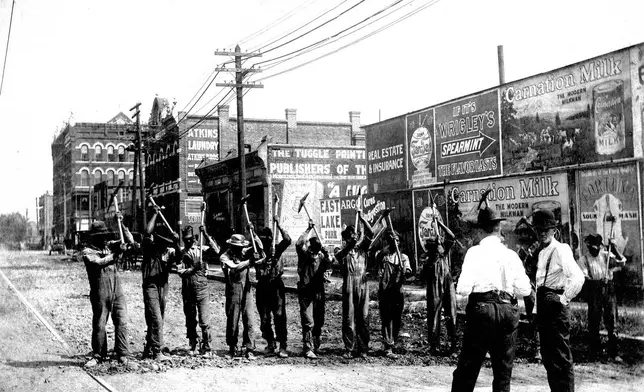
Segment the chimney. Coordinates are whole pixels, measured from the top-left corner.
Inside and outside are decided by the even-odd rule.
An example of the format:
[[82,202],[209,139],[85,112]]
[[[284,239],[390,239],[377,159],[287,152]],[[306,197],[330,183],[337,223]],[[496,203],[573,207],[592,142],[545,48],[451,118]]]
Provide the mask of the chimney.
[[286,136],[286,142],[288,145],[290,137],[289,136],[292,131],[296,131],[297,127],[296,113],[297,109],[290,109],[286,108],[285,111],[287,123]]
[[[222,105],[218,107],[218,122],[219,144],[219,149],[218,154],[220,161],[222,159],[223,149],[236,145],[237,141],[237,134],[231,135],[231,132],[229,132],[229,105]],[[225,156],[223,159],[227,159]]]
[[360,125],[360,111],[351,111],[349,112],[351,127],[351,141],[352,145],[363,146],[365,145],[365,135],[363,130]]

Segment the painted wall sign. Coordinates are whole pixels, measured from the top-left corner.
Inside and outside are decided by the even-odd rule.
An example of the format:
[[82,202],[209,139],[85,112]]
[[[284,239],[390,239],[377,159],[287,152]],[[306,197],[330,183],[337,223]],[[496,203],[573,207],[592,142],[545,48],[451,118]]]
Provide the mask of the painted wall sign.
[[408,149],[407,154],[408,180],[410,180],[413,187],[425,186],[436,182],[436,160],[435,147],[434,124],[434,110],[430,109],[406,116],[406,127],[407,143]]
[[405,151],[406,147],[405,134],[405,121],[403,117],[398,117],[381,123],[367,126],[364,127],[365,131],[368,175],[371,192],[376,192],[397,189],[406,186],[407,174],[407,164],[405,160]]
[[[600,234],[605,245],[611,238],[619,250],[627,257],[627,265],[621,275],[625,284],[642,286],[641,244],[640,231],[640,211],[638,185],[638,176],[636,164],[622,166],[584,170],[578,172],[578,188],[580,209],[581,231],[581,240],[589,234]],[[581,246],[581,254],[588,254],[587,247]]]
[[445,179],[454,180],[487,177],[501,174],[501,167],[500,128],[498,102],[498,90],[491,91],[476,95],[435,108],[436,162],[437,177],[439,182]]
[[632,97],[629,64],[630,58],[629,49],[608,54],[547,73],[504,85],[501,92],[501,119],[503,130],[503,163],[504,173],[519,173],[544,167],[555,167],[582,163],[606,161],[633,156],[633,134]]
[[186,136],[187,140],[188,185],[201,187],[198,176],[195,173],[195,169],[201,162],[205,158],[212,161],[219,161],[219,130],[215,128],[196,128],[188,131]]

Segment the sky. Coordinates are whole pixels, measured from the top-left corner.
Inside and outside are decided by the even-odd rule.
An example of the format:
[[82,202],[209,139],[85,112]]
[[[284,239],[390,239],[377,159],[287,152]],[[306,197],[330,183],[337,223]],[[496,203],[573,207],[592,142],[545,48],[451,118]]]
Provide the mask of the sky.
[[[126,113],[138,101],[146,123],[155,95],[177,102],[176,109],[184,111],[217,65],[230,58],[215,55],[216,50],[231,49],[238,43],[243,52],[263,47],[261,57],[249,59],[245,67],[281,56],[326,39],[394,3],[394,7],[366,21],[374,23],[357,32],[268,69],[269,61],[250,80],[261,80],[265,88],[250,89],[244,97],[244,115],[248,118],[285,119],[285,108],[296,108],[298,121],[349,122],[349,111],[360,111],[363,126],[499,85],[497,45],[503,45],[506,83],[643,42],[644,1],[548,0],[533,1],[505,0],[248,0],[226,1],[180,0],[16,0],[0,100],[0,114],[3,138],[0,156],[0,172],[6,186],[0,196],[0,214],[18,211],[34,220],[36,198],[52,188],[51,144],[56,133],[67,122],[106,122],[121,111]],[[0,57],[4,62],[12,0],[0,0]],[[215,106],[224,94],[213,84],[191,111],[203,115]],[[337,51],[336,50],[415,10],[419,11],[386,29]],[[322,24],[345,10],[344,14],[288,44],[272,49]],[[330,52],[334,53],[296,69],[275,75]],[[233,80],[230,74],[218,74],[216,83]],[[296,29],[329,11],[325,16],[298,30]],[[236,115],[235,101],[231,101],[231,116]]]

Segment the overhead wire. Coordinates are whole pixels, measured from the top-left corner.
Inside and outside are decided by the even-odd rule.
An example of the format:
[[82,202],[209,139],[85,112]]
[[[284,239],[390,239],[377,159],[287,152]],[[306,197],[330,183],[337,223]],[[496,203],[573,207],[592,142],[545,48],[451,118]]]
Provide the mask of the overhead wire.
[[192,105],[188,111],[185,111],[184,114],[183,118],[179,119],[176,123],[181,123],[189,114],[191,110],[192,110],[205,94],[208,90],[217,77],[220,72],[216,70],[216,74],[214,74],[214,77],[210,78],[209,77],[210,81],[207,86],[199,97]]
[[15,0],[13,0],[12,3],[10,18],[10,21],[8,29],[8,33],[4,62],[2,72],[2,77],[0,83],[0,96],[1,94],[4,82],[5,73],[7,60],[8,56],[10,39],[12,27],[13,13],[14,15]]
[[214,111],[234,89],[235,88],[229,88],[228,92],[222,98],[217,104],[213,106],[213,108],[208,111],[205,115],[201,116],[201,119],[196,122],[197,123],[193,124],[185,130],[181,132],[178,136],[178,138],[182,138],[183,136],[187,135],[189,131],[193,129],[197,126],[204,122]]

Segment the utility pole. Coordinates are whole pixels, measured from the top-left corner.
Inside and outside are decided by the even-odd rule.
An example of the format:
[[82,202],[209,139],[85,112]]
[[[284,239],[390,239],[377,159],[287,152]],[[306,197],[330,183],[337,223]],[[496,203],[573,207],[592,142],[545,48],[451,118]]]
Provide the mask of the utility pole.
[[[255,72],[261,72],[261,70],[252,68],[246,69],[242,69],[242,57],[248,58],[251,57],[261,57],[260,53],[245,53],[241,52],[240,46],[236,45],[234,52],[224,51],[216,51],[214,55],[234,56],[235,60],[235,68],[225,68],[217,67],[216,70],[220,72],[235,72],[235,82],[221,83],[217,83],[216,86],[223,87],[232,87],[236,88],[237,108],[238,153],[240,163],[240,171],[239,175],[240,191],[241,194],[239,200],[243,199],[246,195],[246,178],[245,155],[244,125],[243,110],[243,88],[263,88],[263,85],[255,83],[243,83],[243,79],[248,73]],[[238,232],[243,232],[243,223],[242,214],[239,212],[237,222]]]
[[[143,144],[140,123],[140,112],[139,108],[142,103],[138,102],[129,111],[135,111],[131,117],[135,120],[136,132],[135,147],[134,170],[134,178],[132,198],[132,208],[133,226],[134,228],[139,227],[141,234],[145,228],[146,222],[145,193],[145,181],[142,156],[143,158]],[[137,224],[136,204],[137,198],[137,167],[138,169],[138,177],[140,184],[140,191],[142,224]]]
[[498,61],[499,73],[499,84],[504,84],[505,82],[504,58],[504,56],[503,45],[498,45],[497,48]]

